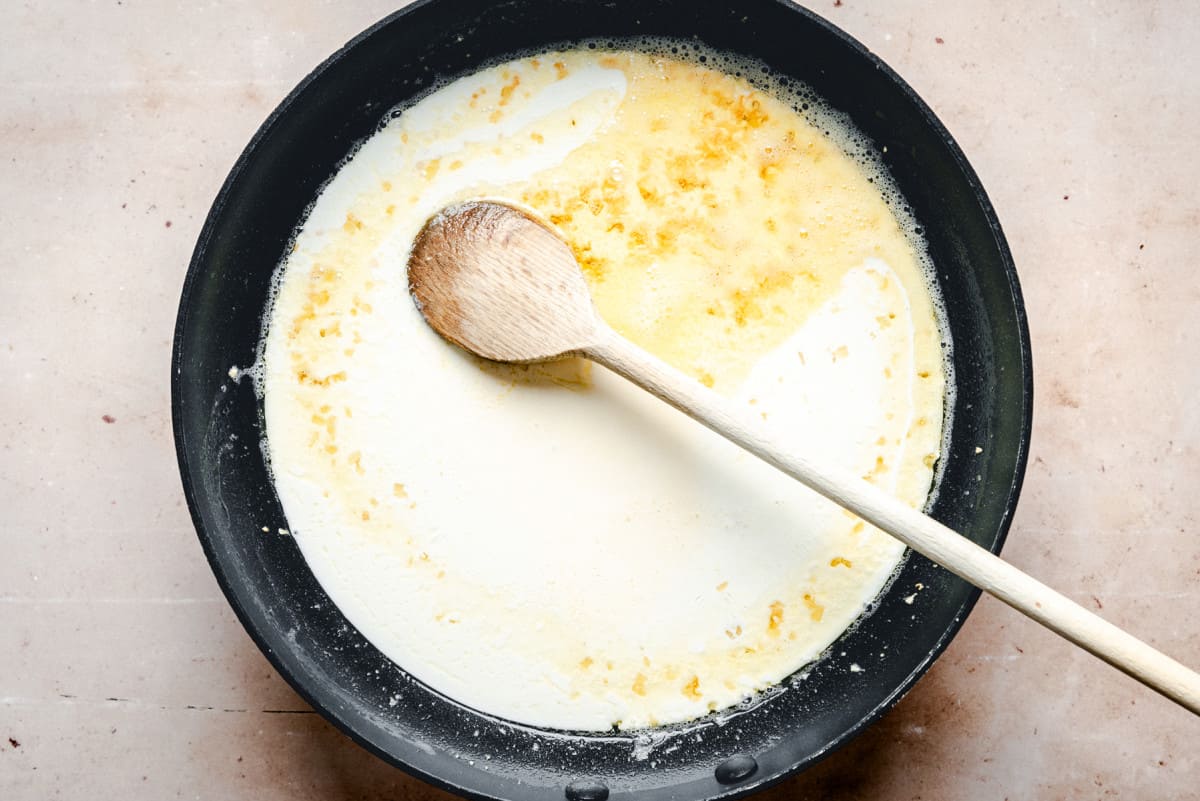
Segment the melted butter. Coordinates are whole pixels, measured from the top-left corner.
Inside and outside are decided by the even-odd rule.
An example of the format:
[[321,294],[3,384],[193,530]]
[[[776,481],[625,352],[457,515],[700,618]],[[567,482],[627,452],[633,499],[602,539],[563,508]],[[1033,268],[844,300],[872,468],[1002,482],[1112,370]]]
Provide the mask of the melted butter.
[[751,90],[745,81],[682,62],[629,53],[603,57],[602,62],[629,74],[627,97],[605,136],[593,139],[556,170],[554,183],[532,182],[520,197],[563,230],[583,265],[602,316],[621,333],[692,374],[734,388],[753,359],[780,343],[794,325],[836,292],[842,275],[873,257],[923,282],[912,244],[880,193],[871,189],[860,165],[840,152],[837,145],[778,98]]
[[427,217],[454,200],[487,195],[525,203],[559,226],[579,257],[601,314],[620,332],[736,401],[812,457],[852,469],[918,507],[926,498],[939,445],[945,383],[937,324],[918,250],[867,171],[821,130],[773,95],[699,64],[636,52],[578,52],[518,60],[451,83],[393,119],[348,162],[320,196],[284,264],[264,347],[266,421],[277,489],[293,532],[317,578],[346,615],[378,648],[423,681],[469,705],[521,722],[570,729],[633,727],[684,720],[736,703],[806,664],[851,623],[883,586],[903,553],[899,545],[606,371],[578,361],[522,367],[485,363],[451,348],[428,329],[408,298],[404,268],[413,238]]

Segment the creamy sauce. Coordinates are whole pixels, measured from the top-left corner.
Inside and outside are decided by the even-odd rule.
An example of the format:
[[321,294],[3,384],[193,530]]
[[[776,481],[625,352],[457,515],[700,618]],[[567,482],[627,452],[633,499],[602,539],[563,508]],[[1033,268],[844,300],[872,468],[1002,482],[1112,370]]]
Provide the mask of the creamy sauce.
[[450,202],[484,195],[528,204],[559,227],[579,256],[601,315],[619,332],[727,396],[815,460],[853,470],[919,508],[926,501],[941,440],[945,384],[941,338],[920,247],[889,198],[885,175],[845,152],[855,136],[831,114],[802,116],[778,95],[692,61],[639,52],[572,51],[522,59],[455,81],[398,115],[363,145],[322,192],[283,264],[263,351],[266,423],[276,487],[293,533],[317,579],[354,625],[390,658],[427,684],[476,709],[533,725],[579,730],[642,727],[686,720],[738,703],[809,663],[859,616],[889,579],[903,554],[902,546],[612,374],[578,361],[520,368],[482,362],[448,345],[425,325],[407,293],[405,266],[414,236],[428,217]]

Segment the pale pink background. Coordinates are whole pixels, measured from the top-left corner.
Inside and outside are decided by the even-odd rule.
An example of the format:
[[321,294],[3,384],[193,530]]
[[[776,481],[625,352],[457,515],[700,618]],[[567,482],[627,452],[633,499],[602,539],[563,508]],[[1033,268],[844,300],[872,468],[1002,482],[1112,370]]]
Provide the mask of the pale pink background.
[[[390,2],[13,2],[0,15],[0,596],[0,798],[385,799],[446,797],[368,755],[305,707],[262,658],[222,598],[192,532],[177,476],[169,424],[168,359],[175,310],[186,264],[206,210],[235,158],[268,111],[323,57],[396,6]],[[1038,391],[1031,464],[1006,557],[1186,662],[1200,667],[1200,346],[1197,246],[1200,241],[1200,16],[1192,2],[955,2],[830,0],[814,7],[893,65],[941,116],[979,171],[1006,229],[1023,281],[1032,331]],[[944,657],[893,712],[842,752],[766,797],[829,799],[995,799],[1200,798],[1200,721],[989,599],[984,598]]]

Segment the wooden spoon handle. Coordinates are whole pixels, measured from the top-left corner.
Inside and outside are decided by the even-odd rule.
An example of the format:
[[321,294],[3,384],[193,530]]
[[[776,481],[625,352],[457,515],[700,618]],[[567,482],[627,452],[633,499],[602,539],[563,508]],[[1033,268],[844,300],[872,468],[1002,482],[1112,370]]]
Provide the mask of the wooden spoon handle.
[[585,355],[661,398],[724,437],[884,531],[925,556],[1189,710],[1200,716],[1200,675],[1091,612],[950,529],[858,477],[813,464],[801,455],[781,450],[756,423],[721,396],[624,339],[605,326],[600,326],[592,345],[583,350]]

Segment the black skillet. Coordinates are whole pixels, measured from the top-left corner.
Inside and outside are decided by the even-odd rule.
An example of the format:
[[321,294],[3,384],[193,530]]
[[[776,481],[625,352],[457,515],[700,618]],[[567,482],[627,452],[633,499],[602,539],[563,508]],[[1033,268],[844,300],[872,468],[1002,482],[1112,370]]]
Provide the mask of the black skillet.
[[[787,688],[727,721],[702,720],[683,738],[667,728],[632,734],[571,735],[515,725],[464,707],[408,677],[351,627],[317,584],[291,537],[264,464],[260,405],[249,380],[232,381],[227,370],[253,362],[272,273],[302,213],[354,144],[371,134],[389,110],[443,80],[519,51],[588,38],[657,34],[698,39],[716,48],[755,56],[777,72],[808,83],[873,139],[927,235],[952,333],[957,399],[939,495],[929,512],[975,541],[998,552],[1012,516],[1026,462],[1032,400],[1031,357],[1017,276],[997,219],[976,176],[943,125],[900,78],[859,44],[815,15],[781,0],[722,3],[700,0],[427,0],[405,8],[363,33],[321,65],[284,100],[253,138],[221,189],[197,243],[182,295],[173,353],[172,397],[175,438],[185,492],[201,542],[221,586],[244,625],[277,669],[310,704],[371,752],[434,784],[471,797],[518,799],[703,799],[730,798],[760,789],[806,767],[848,741],[895,703],[945,648],[978,597],[978,591],[914,554],[873,612],[837,641],[822,660],[784,684]],[[918,581],[926,587],[912,606],[902,601]]]

